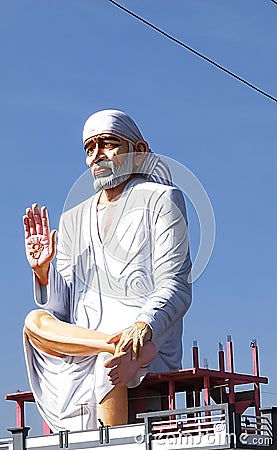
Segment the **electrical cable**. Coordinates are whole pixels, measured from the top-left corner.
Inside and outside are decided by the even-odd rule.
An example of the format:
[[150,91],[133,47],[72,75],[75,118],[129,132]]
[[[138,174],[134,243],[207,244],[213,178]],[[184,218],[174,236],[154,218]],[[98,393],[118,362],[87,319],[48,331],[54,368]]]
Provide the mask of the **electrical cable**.
[[260,89],[251,83],[239,76],[217,63],[211,59],[202,54],[191,47],[185,44],[151,23],[140,16],[131,11],[120,4],[113,0],[108,0],[108,1],[127,13],[145,24],[179,45],[185,48],[216,67],[251,88],[263,95],[276,102],[277,102],[277,98]]

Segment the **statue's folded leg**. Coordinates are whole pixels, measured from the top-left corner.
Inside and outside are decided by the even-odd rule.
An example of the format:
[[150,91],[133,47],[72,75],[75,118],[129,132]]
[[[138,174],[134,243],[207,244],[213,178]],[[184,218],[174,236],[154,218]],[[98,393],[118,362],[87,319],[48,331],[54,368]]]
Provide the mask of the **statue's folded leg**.
[[107,344],[106,341],[111,335],[103,333],[97,331],[91,330],[61,321],[56,318],[47,311],[43,310],[33,310],[26,317],[25,322],[24,331],[31,343],[40,350],[46,353],[54,356],[63,357],[66,355],[79,356],[97,355],[101,352],[107,352],[114,354],[115,348],[113,344]]
[[113,425],[111,426],[123,425],[128,423],[128,403],[127,386],[115,386],[113,390],[108,393],[101,402],[97,405],[97,418],[100,418],[104,424]]
[[117,425],[127,423],[128,410],[127,399],[127,389],[126,384],[134,375],[137,370],[142,366],[149,363],[156,355],[156,350],[153,342],[147,342],[141,352],[140,358],[133,361],[131,351],[121,352],[115,355],[115,345],[105,343],[111,336],[111,335],[88,329],[64,322],[57,319],[47,311],[43,310],[33,310],[28,315],[25,320],[24,332],[32,345],[39,350],[47,354],[58,357],[63,358],[67,355],[80,356],[98,355],[100,353],[109,353],[115,356],[108,359],[104,367],[109,368],[108,373],[109,378],[113,387],[98,404],[97,411],[98,416],[106,423],[112,425]]

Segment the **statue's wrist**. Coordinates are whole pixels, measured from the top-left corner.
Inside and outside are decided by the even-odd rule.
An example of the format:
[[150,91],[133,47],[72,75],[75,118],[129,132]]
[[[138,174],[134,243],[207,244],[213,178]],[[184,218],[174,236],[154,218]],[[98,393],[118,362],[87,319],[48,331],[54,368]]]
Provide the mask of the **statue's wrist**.
[[47,267],[43,268],[34,268],[33,270],[36,277],[41,285],[47,285],[48,283],[48,278],[49,268],[49,264]]
[[139,326],[141,332],[145,332],[145,335],[147,335],[149,342],[152,338],[152,329],[148,323],[146,322],[139,321],[135,323]]

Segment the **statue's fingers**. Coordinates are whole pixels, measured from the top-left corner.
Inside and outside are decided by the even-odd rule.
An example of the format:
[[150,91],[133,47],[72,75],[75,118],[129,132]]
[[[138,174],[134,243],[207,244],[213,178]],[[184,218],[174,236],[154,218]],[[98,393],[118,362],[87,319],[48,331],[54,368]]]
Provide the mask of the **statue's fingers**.
[[140,340],[136,337],[135,339],[134,337],[132,348],[132,359],[135,360],[133,359],[138,359],[139,355],[140,347]]
[[116,344],[117,347],[121,347],[125,341],[125,339],[127,334],[128,328],[126,331],[126,329],[124,330],[119,332],[111,336],[106,342],[108,343],[112,343]]
[[42,232],[43,236],[47,239],[49,239],[50,233],[49,221],[47,209],[45,206],[42,206],[41,211],[42,228]]
[[32,206],[32,208],[34,220],[35,225],[36,229],[36,234],[41,235],[42,233],[42,224],[41,213],[39,208],[37,204],[35,202]]
[[132,347],[133,343],[133,337],[129,336],[122,340],[122,342],[119,342],[119,349],[123,351],[125,351]]
[[119,385],[121,382],[119,376],[116,377],[111,379],[110,377],[110,379],[111,383],[115,386]]
[[27,216],[28,215],[24,215],[23,217],[23,221],[24,235],[25,239],[28,239],[31,235],[30,231],[29,220]]
[[28,219],[29,223],[30,234],[32,235],[36,235],[36,229],[34,219],[33,212],[31,208],[27,208],[26,211],[26,215]]
[[139,343],[141,347],[143,347],[146,341],[146,336],[145,334],[141,334],[139,338]]
[[107,374],[109,375],[111,374],[113,369],[119,364],[120,360],[120,359],[116,357],[111,357],[113,358],[109,358],[106,362],[105,360],[104,366],[109,370],[107,370]]
[[56,230],[52,230],[50,234],[50,255],[51,259],[53,259],[56,253],[56,238],[57,232]]
[[117,382],[119,382],[119,375],[117,367],[115,367],[107,371],[107,374],[112,383]]

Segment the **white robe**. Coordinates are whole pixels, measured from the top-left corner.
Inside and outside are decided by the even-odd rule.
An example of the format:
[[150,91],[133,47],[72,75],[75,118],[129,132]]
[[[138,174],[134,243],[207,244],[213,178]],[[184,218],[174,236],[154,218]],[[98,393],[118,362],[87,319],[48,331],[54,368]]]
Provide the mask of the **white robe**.
[[[126,186],[119,200],[105,210],[101,223],[110,223],[107,235],[99,226],[97,207],[99,193],[63,214],[60,222],[57,261],[57,270],[51,264],[48,287],[42,287],[35,279],[35,302],[41,307],[49,311],[59,319],[84,327],[112,334],[132,325],[136,321],[146,321],[152,328],[152,339],[158,350],[156,358],[131,381],[129,387],[137,385],[146,373],[176,370],[181,367],[182,351],[182,319],[191,302],[191,287],[188,282],[191,265],[188,247],[188,235],[185,206],[182,194],[177,188],[146,181],[142,178],[134,178]],[[40,412],[53,431],[65,429],[74,430],[97,428],[96,406],[112,388],[103,365],[108,353],[87,357],[68,357],[62,360],[39,352],[25,339],[26,358],[30,383]]]

